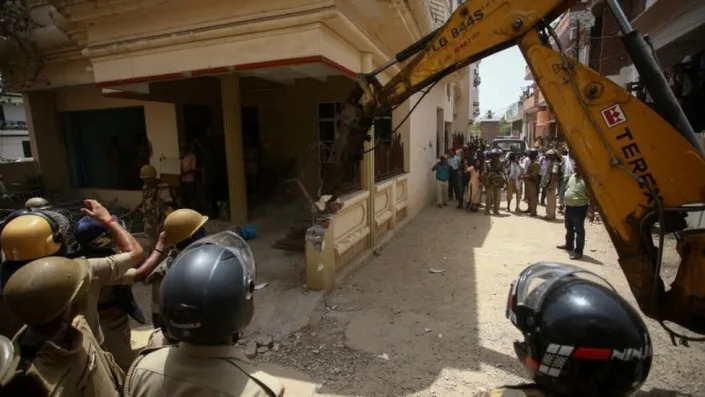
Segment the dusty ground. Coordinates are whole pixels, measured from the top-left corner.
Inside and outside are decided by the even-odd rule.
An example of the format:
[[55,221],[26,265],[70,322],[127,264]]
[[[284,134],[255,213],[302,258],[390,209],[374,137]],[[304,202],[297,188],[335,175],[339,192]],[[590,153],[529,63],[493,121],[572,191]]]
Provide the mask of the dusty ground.
[[[509,283],[526,265],[540,260],[569,261],[567,254],[554,248],[562,240],[563,224],[516,215],[486,216],[447,208],[429,208],[406,226],[395,238],[351,276],[342,286],[326,296],[319,320],[282,339],[277,351],[260,354],[258,358],[264,368],[280,376],[287,386],[287,396],[470,396],[480,388],[526,381],[523,371],[513,355],[512,341],[521,336],[503,315]],[[653,321],[647,320],[654,346],[654,360],[650,376],[640,396],[705,396],[705,348],[700,344],[688,348],[672,346],[667,334]],[[588,225],[586,255],[581,265],[604,276],[633,303],[633,299],[616,261],[616,256],[602,224]],[[443,273],[429,273],[429,268],[441,269]]]
[[[554,248],[563,239],[562,221],[551,222],[517,215],[486,216],[481,213],[472,214],[449,207],[440,209],[427,209],[409,223],[387,244],[351,275],[342,286],[321,299],[321,294],[305,290],[302,258],[286,253],[266,250],[273,240],[265,234],[253,242],[253,249],[262,267],[257,280],[271,283],[256,294],[256,315],[241,344],[244,350],[267,333],[274,341],[271,351],[259,353],[256,360],[263,369],[279,377],[285,383],[287,396],[470,396],[477,390],[495,385],[512,384],[526,381],[523,370],[514,357],[512,342],[521,335],[504,316],[508,285],[526,265],[542,260],[569,261],[566,253]],[[646,320],[653,340],[654,358],[652,370],[640,396],[705,396],[705,346],[693,344],[691,348],[673,347],[667,335],[654,321]],[[603,224],[587,224],[586,255],[581,265],[606,277],[630,302],[634,303]],[[136,346],[144,343],[148,330],[132,331]],[[673,267],[665,266],[664,275],[674,276]],[[674,262],[675,256],[665,256],[665,263]],[[142,306],[148,311],[145,296],[141,296]],[[429,268],[440,269],[443,273],[430,273]]]

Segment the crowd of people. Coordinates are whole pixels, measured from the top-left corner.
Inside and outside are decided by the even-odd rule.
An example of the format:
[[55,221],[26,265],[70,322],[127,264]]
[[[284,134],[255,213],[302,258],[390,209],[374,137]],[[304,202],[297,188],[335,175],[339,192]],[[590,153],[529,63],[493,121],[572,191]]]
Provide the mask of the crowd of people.
[[[252,253],[243,237],[230,230],[208,236],[205,227],[208,217],[192,209],[177,209],[175,193],[167,184],[161,182],[154,167],[145,164],[139,173],[143,183],[143,199],[134,211],[142,211],[148,240],[143,246],[125,227],[124,223],[96,200],[85,200],[82,217],[74,226],[44,198],[32,198],[25,203],[25,208],[13,212],[0,222],[0,248],[2,255],[0,280],[0,396],[180,396],[211,395],[234,396],[283,395],[283,387],[277,379],[255,369],[235,347],[240,332],[252,319],[255,265]],[[155,328],[145,349],[138,353],[132,349],[130,319],[145,325],[147,320],[134,299],[131,288],[136,282],[152,286],[151,319]]]
[[[0,396],[68,396],[72,397],[155,396],[187,397],[194,396],[284,396],[284,388],[278,379],[254,367],[236,346],[241,331],[250,323],[254,312],[255,266],[253,254],[243,238],[230,230],[208,236],[205,227],[208,217],[192,209],[172,209],[169,195],[148,165],[142,171],[145,197],[139,209],[153,212],[144,217],[152,238],[145,249],[115,216],[94,199],[84,201],[83,216],[69,234],[70,221],[43,198],[28,199],[24,209],[12,213],[0,223],[0,292]],[[649,333],[637,313],[609,286],[598,285],[599,277],[578,277],[589,272],[573,266],[541,262],[526,268],[516,280],[505,313],[524,335],[523,341],[515,341],[517,357],[527,369],[535,384],[497,388],[484,395],[626,396],[638,389],[647,377],[651,359],[648,353],[627,361],[594,363],[594,355],[567,357],[563,360],[592,360],[589,365],[577,365],[575,370],[562,372],[537,363],[553,360],[552,342],[573,346],[591,346],[649,351]],[[483,190],[495,214],[499,209],[499,198],[506,183],[516,183],[507,189],[510,199],[521,197],[520,182],[533,175],[528,190],[538,196],[540,166],[535,152],[529,153],[529,167],[522,166],[523,158],[509,155],[503,162],[497,152],[471,159],[457,158],[442,161],[435,167],[442,192],[452,188],[461,208],[478,209]],[[131,347],[129,317],[142,324],[147,323],[132,295],[131,286],[139,281],[152,285],[152,323],[155,328],[145,348],[136,353]],[[565,191],[566,225],[573,224],[583,211],[584,184],[576,172],[567,178]],[[560,168],[553,157],[545,169],[554,175]],[[528,297],[539,296],[537,305],[526,305]],[[565,250],[581,242],[566,239]],[[580,301],[569,296],[580,293]]]
[[[580,259],[583,255],[585,236],[584,223],[589,214],[589,198],[584,181],[577,172],[577,164],[571,157],[567,149],[562,149],[560,153],[555,149],[542,150],[534,149],[523,152],[511,151],[504,153],[498,148],[490,149],[488,145],[484,145],[474,142],[454,151],[450,150],[438,160],[432,168],[436,177],[436,205],[440,208],[447,205],[451,201],[457,201],[457,209],[466,209],[474,213],[484,206],[484,213],[499,215],[502,198],[502,194],[506,192],[506,212],[524,213],[532,217],[538,216],[538,205],[545,207],[544,219],[551,221],[556,219],[557,212],[564,215],[566,234],[565,243],[557,247],[569,251],[571,259]],[[526,203],[526,209],[521,209],[521,202]]]

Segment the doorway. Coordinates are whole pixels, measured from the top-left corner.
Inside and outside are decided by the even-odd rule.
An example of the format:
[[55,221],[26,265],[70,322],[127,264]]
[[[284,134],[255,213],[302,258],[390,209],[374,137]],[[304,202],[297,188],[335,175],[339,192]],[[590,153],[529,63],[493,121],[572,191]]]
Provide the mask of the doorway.
[[254,207],[261,201],[264,187],[261,182],[262,178],[262,167],[260,140],[260,135],[258,114],[258,107],[254,106],[247,106],[242,108],[243,155],[244,155],[246,179],[247,199],[249,209]]
[[228,182],[226,170],[225,144],[221,121],[221,112],[216,107],[199,105],[183,105],[183,137],[180,143],[180,159],[185,155],[186,149],[190,146],[197,158],[196,185],[193,209],[213,217],[219,216],[219,208],[228,203]]

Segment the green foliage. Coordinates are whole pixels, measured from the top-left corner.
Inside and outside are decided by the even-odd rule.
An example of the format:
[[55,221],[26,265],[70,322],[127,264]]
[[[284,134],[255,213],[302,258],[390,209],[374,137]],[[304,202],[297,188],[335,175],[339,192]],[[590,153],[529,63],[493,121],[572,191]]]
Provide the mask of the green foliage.
[[31,86],[39,77],[44,64],[35,45],[31,39],[31,31],[39,26],[30,17],[30,8],[25,0],[0,0],[0,94],[4,91],[8,84],[15,88],[25,88]]
[[471,136],[473,136],[477,137],[481,135],[481,127],[479,122],[476,122],[471,125],[470,133],[471,131]]
[[501,136],[506,136],[511,134],[511,123],[510,123],[503,117],[499,122],[499,132]]

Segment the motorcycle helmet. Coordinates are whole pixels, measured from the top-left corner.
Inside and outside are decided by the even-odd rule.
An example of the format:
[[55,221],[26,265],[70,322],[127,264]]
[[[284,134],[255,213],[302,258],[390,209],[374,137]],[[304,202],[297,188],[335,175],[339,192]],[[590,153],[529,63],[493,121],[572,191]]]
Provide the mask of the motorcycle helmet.
[[160,293],[160,306],[162,313],[162,323],[170,336],[180,341],[200,345],[214,345],[236,340],[238,334],[250,321],[254,311],[253,298],[255,274],[254,259],[247,243],[240,237],[229,230],[196,241],[183,250],[175,260],[163,280]]
[[628,396],[638,390],[648,376],[652,359],[652,351],[649,333],[639,314],[622,298],[606,280],[593,273],[575,266],[546,262],[529,265],[511,285],[507,304],[506,315],[523,334],[525,340],[515,343],[515,352],[537,384],[559,394],[575,396]]

